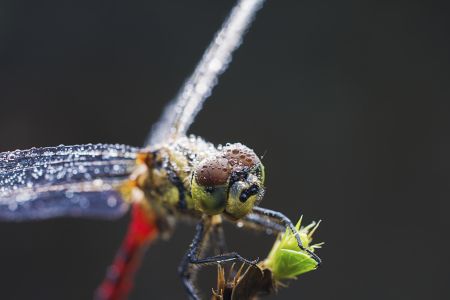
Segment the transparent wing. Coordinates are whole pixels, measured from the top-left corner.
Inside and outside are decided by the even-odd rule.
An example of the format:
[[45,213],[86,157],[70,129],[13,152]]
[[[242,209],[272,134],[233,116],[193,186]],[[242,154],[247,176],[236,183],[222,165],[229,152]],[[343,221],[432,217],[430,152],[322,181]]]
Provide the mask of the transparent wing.
[[185,135],[205,101],[218,81],[218,78],[227,68],[232,59],[232,54],[234,50],[238,48],[242,41],[242,37],[251,24],[256,13],[262,6],[265,0],[239,0],[205,52],[203,56],[190,78],[186,81],[176,97],[165,109],[159,122],[154,125],[145,145],[154,145],[162,142],[168,139],[175,139],[180,136]]
[[16,221],[42,219],[65,216],[72,216],[109,218],[120,217],[127,209],[127,204],[123,202],[120,195],[115,188],[130,174],[134,167],[136,154],[139,149],[122,145],[88,144],[86,145],[47,147],[0,153],[0,220],[12,220]]

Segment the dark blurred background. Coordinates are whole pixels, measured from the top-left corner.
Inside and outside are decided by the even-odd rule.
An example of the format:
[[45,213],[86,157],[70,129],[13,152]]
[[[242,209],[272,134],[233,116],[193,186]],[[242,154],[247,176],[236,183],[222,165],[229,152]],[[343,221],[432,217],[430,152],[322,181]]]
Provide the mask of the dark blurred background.
[[[431,1],[328,1],[268,0],[233,62],[190,131],[216,143],[241,141],[263,154],[267,172],[267,193],[263,205],[283,212],[295,220],[303,213],[306,221],[323,219],[315,240],[327,242],[319,254],[324,260],[323,268],[303,276],[279,292],[278,299],[449,299],[448,214],[450,156],[449,85],[449,5]],[[114,1],[46,1],[2,0],[0,4],[0,151],[41,146],[97,142],[142,145],[151,125],[191,71],[235,1],[178,0]],[[89,299],[112,259],[126,229],[127,217],[117,221],[63,219],[27,224],[0,223],[0,299]],[[180,224],[171,242],[159,242],[149,250],[138,276],[131,299],[184,299],[184,292],[175,270],[193,235],[193,227]],[[230,247],[249,257],[264,257],[273,241],[273,237],[227,229]],[[212,266],[202,272],[202,278],[214,277],[217,271]],[[211,283],[201,284],[204,293],[209,293]]]

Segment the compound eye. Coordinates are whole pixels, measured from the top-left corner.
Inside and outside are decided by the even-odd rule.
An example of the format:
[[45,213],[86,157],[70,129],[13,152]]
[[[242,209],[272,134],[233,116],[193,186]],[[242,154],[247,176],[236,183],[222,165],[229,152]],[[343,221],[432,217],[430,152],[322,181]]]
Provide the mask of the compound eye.
[[211,187],[224,185],[227,183],[231,173],[231,169],[228,163],[228,160],[224,158],[216,158],[200,163],[196,170],[195,174],[196,178],[195,179],[198,185],[205,187]]
[[260,163],[260,161],[256,154],[252,150],[245,146],[241,144],[237,143],[238,144],[233,144],[229,145],[223,149],[224,156],[234,168],[252,168]]
[[258,178],[261,182],[262,183],[264,184],[265,180],[265,172],[264,167],[262,163],[259,163],[256,168],[255,168],[253,172]]
[[210,215],[219,214],[225,209],[227,197],[229,180],[231,172],[231,168],[226,159],[216,157],[200,163],[196,169],[191,184],[192,199],[194,200],[194,205],[196,209]]

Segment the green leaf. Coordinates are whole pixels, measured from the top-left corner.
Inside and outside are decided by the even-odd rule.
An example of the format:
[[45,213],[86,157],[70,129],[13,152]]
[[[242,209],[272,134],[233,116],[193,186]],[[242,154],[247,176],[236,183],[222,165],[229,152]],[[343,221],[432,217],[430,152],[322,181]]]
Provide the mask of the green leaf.
[[286,249],[280,249],[275,258],[274,267],[272,270],[273,274],[276,279],[286,279],[295,278],[300,275],[307,272],[317,269],[317,262],[313,259],[307,254],[302,251],[298,251]]

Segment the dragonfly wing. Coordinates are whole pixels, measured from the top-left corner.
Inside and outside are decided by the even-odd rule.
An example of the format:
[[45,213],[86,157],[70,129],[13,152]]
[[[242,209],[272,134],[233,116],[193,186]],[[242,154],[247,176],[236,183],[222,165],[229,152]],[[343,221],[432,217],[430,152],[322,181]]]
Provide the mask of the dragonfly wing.
[[210,44],[191,76],[186,81],[176,97],[165,109],[159,122],[154,125],[147,142],[147,145],[153,145],[185,135],[196,116],[201,109],[204,102],[210,95],[214,87],[218,81],[218,77],[226,70],[232,59],[232,54],[239,46],[242,42],[242,38],[254,19],[255,14],[262,6],[264,0],[240,0],[235,6]]
[[89,217],[112,218],[121,216],[127,209],[127,205],[122,199],[116,188],[127,178],[134,168],[136,154],[140,149],[122,145],[89,144],[85,145],[48,147],[0,153],[0,220],[10,220],[15,221],[45,219],[55,217]]

